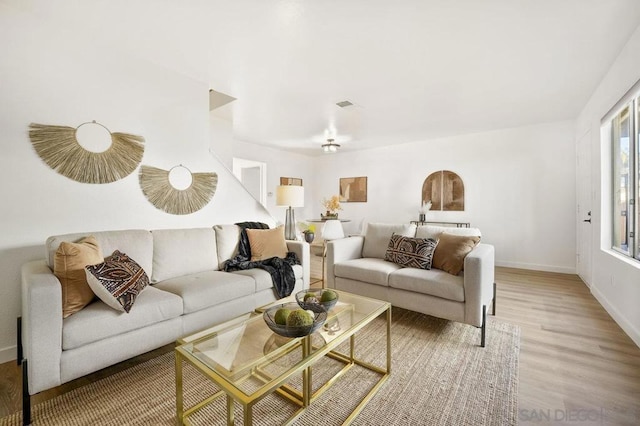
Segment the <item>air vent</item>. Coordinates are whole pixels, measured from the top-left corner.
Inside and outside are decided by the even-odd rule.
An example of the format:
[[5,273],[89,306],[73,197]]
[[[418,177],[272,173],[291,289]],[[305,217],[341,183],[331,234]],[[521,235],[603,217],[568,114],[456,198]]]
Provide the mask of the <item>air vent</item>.
[[342,108],[348,107],[354,105],[353,103],[347,100],[342,101],[338,102],[337,101],[336,105]]

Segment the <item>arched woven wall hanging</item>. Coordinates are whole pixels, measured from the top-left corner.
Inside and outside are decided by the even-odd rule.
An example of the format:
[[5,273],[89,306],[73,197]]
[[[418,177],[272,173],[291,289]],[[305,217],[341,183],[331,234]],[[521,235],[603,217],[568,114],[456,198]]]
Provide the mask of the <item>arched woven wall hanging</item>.
[[[159,209],[171,214],[180,215],[189,214],[197,211],[201,209],[210,202],[215,193],[217,186],[218,177],[216,173],[193,173],[183,165],[175,166],[168,171],[158,168],[144,165],[140,167],[139,180],[142,191],[150,202]],[[177,189],[171,183],[169,177],[171,171],[179,167],[186,169],[191,174],[191,184],[185,189]]]
[[[103,125],[94,121],[83,123],[76,128],[65,126],[47,125],[31,123],[29,133],[31,142],[37,154],[47,165],[57,172],[73,180],[84,183],[94,183],[99,184],[110,183],[121,179],[132,173],[138,166],[142,159],[144,151],[144,137],[125,133],[112,133]],[[88,124],[94,124],[102,127],[111,135],[111,144],[108,149],[102,152],[93,152],[85,149],[78,142],[76,135],[79,128]]]
[[431,210],[454,211],[464,211],[464,184],[461,178],[454,172],[446,170],[442,170],[433,173],[428,176],[423,183],[422,192],[422,203],[430,201],[432,202]]

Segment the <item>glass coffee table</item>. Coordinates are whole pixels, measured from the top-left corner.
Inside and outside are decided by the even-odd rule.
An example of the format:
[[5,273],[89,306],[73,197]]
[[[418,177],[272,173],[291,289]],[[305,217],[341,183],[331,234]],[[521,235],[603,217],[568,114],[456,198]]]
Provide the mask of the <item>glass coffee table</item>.
[[[275,392],[294,406],[295,411],[283,424],[291,424],[341,376],[353,366],[358,365],[376,373],[381,376],[347,418],[344,424],[351,423],[391,374],[391,305],[386,302],[344,292],[339,291],[339,301],[329,313],[325,325],[309,336],[297,338],[285,338],[274,333],[263,320],[262,313],[268,306],[295,301],[293,295],[234,319],[180,339],[175,350],[176,360],[176,399],[177,419],[179,424],[190,424],[189,417],[219,398],[226,397],[226,420],[228,425],[234,425],[234,408],[236,401],[243,407],[243,423],[250,426],[253,421],[253,408],[256,403]],[[378,366],[355,357],[355,334],[381,314],[386,314],[386,365]],[[185,409],[184,402],[183,362],[190,364],[214,383],[219,390],[193,406]],[[314,390],[313,381],[313,366],[325,356],[344,365],[337,372],[331,371],[327,381],[327,371],[323,371],[323,383]],[[343,343],[348,347],[347,353],[338,352],[336,348]],[[299,382],[299,386],[292,385],[293,380]]]

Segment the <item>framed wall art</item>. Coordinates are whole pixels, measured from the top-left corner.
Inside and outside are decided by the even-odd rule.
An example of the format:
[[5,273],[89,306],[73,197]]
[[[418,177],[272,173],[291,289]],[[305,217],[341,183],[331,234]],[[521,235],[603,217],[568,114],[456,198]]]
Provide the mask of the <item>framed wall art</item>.
[[340,178],[340,184],[339,193],[341,202],[367,202],[367,177],[350,177],[348,178]]
[[288,185],[299,186],[303,186],[303,181],[301,178],[285,177],[280,177],[280,185]]

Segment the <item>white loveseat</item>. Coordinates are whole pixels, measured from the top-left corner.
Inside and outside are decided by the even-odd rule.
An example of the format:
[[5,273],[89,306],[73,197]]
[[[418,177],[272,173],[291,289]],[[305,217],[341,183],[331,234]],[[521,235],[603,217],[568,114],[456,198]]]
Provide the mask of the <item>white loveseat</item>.
[[327,245],[327,287],[389,301],[392,305],[441,318],[472,325],[481,328],[481,346],[485,347],[486,315],[488,306],[493,303],[493,311],[495,315],[494,249],[492,245],[480,243],[464,258],[464,270],[457,276],[435,268],[430,270],[406,267],[384,260],[386,250],[393,233],[408,237],[427,238],[437,238],[442,232],[465,236],[480,236],[480,231],[476,228],[458,228],[424,225],[418,227],[414,225],[368,224],[364,235],[330,241]]
[[[30,414],[29,396],[170,343],[182,336],[251,311],[277,299],[270,274],[260,269],[232,272],[223,272],[224,263],[237,254],[240,229],[235,225],[217,225],[209,228],[157,230],[129,230],[60,235],[46,239],[46,259],[26,263],[22,269],[22,316],[19,320],[21,331],[19,337],[19,361],[23,361],[23,380],[28,389],[23,395],[23,412],[26,424]],[[90,235],[96,238],[105,256],[116,250],[126,253],[144,269],[152,283],[139,294],[130,313],[116,311],[98,299],[78,312],[63,319],[61,285],[53,272],[54,256],[62,241],[74,242]],[[296,253],[302,264],[293,267],[296,279],[294,292],[309,288],[309,245],[305,242],[287,241],[288,250]]]

